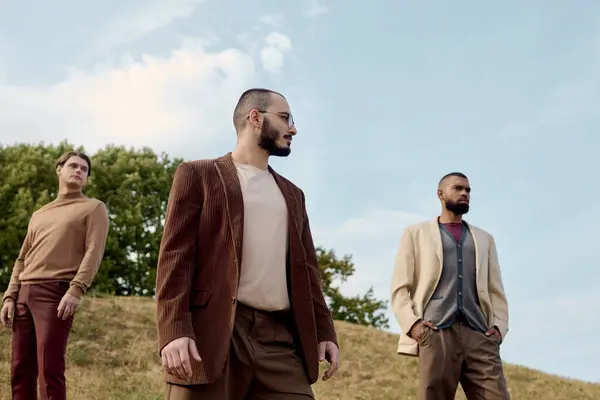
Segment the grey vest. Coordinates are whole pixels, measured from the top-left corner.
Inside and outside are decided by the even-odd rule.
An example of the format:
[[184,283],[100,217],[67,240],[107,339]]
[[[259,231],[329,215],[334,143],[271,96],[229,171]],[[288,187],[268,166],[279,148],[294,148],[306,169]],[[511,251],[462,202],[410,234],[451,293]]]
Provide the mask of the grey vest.
[[433,294],[424,311],[424,319],[432,321],[438,328],[443,329],[449,327],[458,319],[463,319],[475,330],[482,332],[488,331],[487,321],[480,306],[476,284],[476,256],[474,240],[467,226],[463,223],[463,231],[461,239],[458,243],[450,232],[440,224],[441,235],[443,248],[443,261],[441,277]]

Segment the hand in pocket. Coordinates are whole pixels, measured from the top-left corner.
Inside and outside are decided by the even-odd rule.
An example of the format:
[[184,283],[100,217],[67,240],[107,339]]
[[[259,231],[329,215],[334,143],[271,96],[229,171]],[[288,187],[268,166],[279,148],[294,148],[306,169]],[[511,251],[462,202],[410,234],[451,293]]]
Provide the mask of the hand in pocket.
[[437,331],[437,327],[430,321],[418,321],[413,327],[410,332],[409,336],[416,340],[416,341],[420,341],[422,337],[425,333],[427,329],[430,329],[434,331]]

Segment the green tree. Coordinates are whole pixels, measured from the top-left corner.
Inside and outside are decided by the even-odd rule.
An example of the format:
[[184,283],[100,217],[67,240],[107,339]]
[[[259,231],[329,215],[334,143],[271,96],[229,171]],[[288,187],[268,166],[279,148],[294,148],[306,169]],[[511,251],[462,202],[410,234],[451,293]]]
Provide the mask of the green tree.
[[94,282],[94,289],[99,292],[120,295],[154,295],[156,266],[169,192],[175,170],[182,159],[171,160],[166,154],[156,155],[151,149],[131,150],[110,145],[99,151],[92,157],[93,167],[92,182],[86,193],[105,202],[109,211],[110,227],[103,263]]
[[[123,296],[135,295],[154,296],[157,258],[163,227],[168,197],[174,173],[182,159],[170,159],[165,153],[158,155],[148,148],[137,150],[109,145],[92,155],[92,175],[84,191],[87,195],[104,201],[109,211],[110,227],[103,262],[92,286],[94,292]],[[58,183],[54,168],[55,161],[64,151],[81,150],[66,142],[55,145],[28,145],[0,146],[0,208],[2,215],[0,222],[0,291],[7,286],[15,259],[18,255],[32,213],[57,196]],[[322,273],[325,296],[336,320],[384,328],[389,325],[384,313],[386,302],[375,299],[372,287],[364,295],[346,297],[341,294],[339,286],[355,273],[354,265],[348,255],[339,260],[333,251],[317,248],[318,258]]]
[[333,250],[327,250],[318,246],[317,251],[318,261],[321,269],[323,290],[327,301],[335,320],[339,320],[361,325],[373,326],[379,328],[389,328],[389,321],[385,313],[387,302],[382,300],[377,300],[374,296],[374,291],[372,287],[364,294],[350,297],[346,297],[341,293],[339,284],[343,283],[354,274],[355,270],[354,264],[351,256],[345,255],[342,259],[338,258]]
[[[98,198],[106,203],[110,218],[110,228],[103,262],[92,287],[94,291],[118,295],[153,295],[157,256],[170,186],[174,172],[181,159],[170,160],[166,154],[156,155],[151,149],[132,150],[122,147],[108,146],[91,156],[92,164],[92,175],[84,191],[88,196]],[[0,205],[3,216],[0,223],[0,287],[5,288],[9,280],[13,265],[21,246],[31,213],[56,197],[58,184],[54,168],[55,161],[63,152],[75,149],[73,145],[65,141],[57,146],[43,144],[7,146],[0,147]],[[85,150],[80,147],[75,150]]]

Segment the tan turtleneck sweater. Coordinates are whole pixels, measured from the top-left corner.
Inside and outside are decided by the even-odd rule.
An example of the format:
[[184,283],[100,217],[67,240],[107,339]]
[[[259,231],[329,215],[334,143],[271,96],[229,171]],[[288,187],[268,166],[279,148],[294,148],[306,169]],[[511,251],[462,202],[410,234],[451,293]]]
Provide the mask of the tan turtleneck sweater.
[[109,225],[108,213],[104,203],[99,200],[87,197],[80,192],[60,195],[54,200],[33,213],[29,223],[28,230],[19,255],[14,266],[10,281],[3,298],[16,300],[21,285],[56,281],[70,282],[68,293],[78,298],[82,296],[90,286],[103,257]]

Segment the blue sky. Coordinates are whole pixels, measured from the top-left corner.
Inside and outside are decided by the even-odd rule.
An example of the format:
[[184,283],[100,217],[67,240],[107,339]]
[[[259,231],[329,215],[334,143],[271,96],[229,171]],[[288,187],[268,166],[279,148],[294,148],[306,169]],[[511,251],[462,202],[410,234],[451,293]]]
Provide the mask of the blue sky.
[[[375,2],[369,5],[330,0],[288,2],[215,0],[90,1],[58,0],[51,2],[3,0],[0,9],[0,143],[68,140],[93,152],[109,143],[144,146],[190,159],[220,156],[236,144],[230,115],[240,93],[248,87],[263,86],[283,92],[290,102],[299,131],[290,158],[273,160],[271,165],[305,189],[316,242],[354,257],[358,273],[343,288],[350,295],[374,286],[378,296],[387,299],[394,257],[402,230],[410,223],[434,217],[440,211],[435,192],[438,179],[447,172],[459,170],[469,175],[473,191],[469,221],[495,235],[510,306],[511,330],[501,350],[505,360],[565,376],[600,382],[600,343],[597,338],[600,311],[599,268],[595,240],[600,219],[599,162],[593,159],[600,148],[600,90],[600,3],[584,0],[571,2],[507,1],[492,5],[479,2]],[[400,331],[390,313],[391,331]]]

